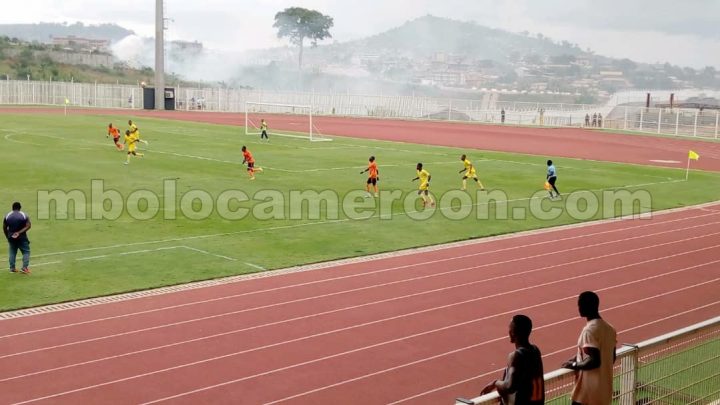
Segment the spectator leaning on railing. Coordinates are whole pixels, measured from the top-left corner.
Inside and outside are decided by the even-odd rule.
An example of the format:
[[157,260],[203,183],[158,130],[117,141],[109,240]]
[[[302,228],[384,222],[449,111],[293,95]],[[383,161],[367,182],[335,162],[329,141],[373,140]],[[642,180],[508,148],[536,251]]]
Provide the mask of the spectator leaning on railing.
[[588,320],[579,337],[578,342],[577,354],[561,366],[576,371],[576,378],[572,398],[572,405],[608,405],[612,404],[613,384],[613,366],[616,356],[617,335],[615,329],[599,316],[599,297],[593,292],[587,291],[580,294],[578,301],[579,314]]
[[542,356],[540,350],[528,340],[532,330],[532,322],[530,318],[524,315],[515,315],[509,326],[509,332],[510,342],[515,345],[515,350],[509,354],[507,367],[501,380],[496,380],[487,385],[482,391],[481,396],[496,390],[502,399],[502,403],[506,405],[543,405],[545,400]]

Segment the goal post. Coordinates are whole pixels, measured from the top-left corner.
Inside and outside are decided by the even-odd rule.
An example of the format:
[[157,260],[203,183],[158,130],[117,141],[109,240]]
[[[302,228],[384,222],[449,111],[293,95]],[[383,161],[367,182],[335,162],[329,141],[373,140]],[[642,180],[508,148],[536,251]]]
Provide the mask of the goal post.
[[269,135],[304,139],[312,141],[332,141],[321,133],[313,122],[312,106],[308,105],[250,102],[245,102],[245,135],[261,135],[261,121],[263,118],[267,122]]

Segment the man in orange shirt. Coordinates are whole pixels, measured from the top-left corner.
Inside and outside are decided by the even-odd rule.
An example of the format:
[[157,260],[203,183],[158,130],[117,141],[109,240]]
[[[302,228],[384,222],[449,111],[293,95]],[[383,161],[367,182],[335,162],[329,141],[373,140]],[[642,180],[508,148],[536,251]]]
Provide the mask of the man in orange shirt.
[[120,135],[119,130],[116,126],[115,128],[111,122],[108,127],[108,133],[106,137],[112,136],[114,144],[115,144],[118,150],[123,150],[124,148],[123,144],[119,144]]
[[251,180],[256,180],[254,175],[255,171],[259,172],[263,172],[263,169],[259,167],[255,168],[255,162],[254,158],[251,153],[246,146],[242,146],[242,152],[244,158],[242,164],[247,163],[247,170]]
[[379,193],[377,183],[379,180],[379,172],[377,164],[375,161],[375,156],[370,156],[369,161],[368,168],[360,172],[360,175],[364,173],[369,172],[369,176],[366,185],[366,189],[368,197],[372,196],[371,195],[370,190],[371,184],[374,189],[374,193],[375,197],[379,197]]

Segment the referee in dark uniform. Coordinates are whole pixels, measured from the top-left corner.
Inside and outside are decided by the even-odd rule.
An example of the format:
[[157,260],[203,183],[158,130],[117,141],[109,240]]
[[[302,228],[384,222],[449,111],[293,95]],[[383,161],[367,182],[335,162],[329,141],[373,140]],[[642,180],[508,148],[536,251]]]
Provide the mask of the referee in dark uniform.
[[15,201],[12,205],[12,211],[5,216],[3,220],[3,231],[8,241],[9,249],[9,260],[10,272],[14,273],[17,272],[16,265],[16,258],[18,249],[22,252],[22,258],[23,264],[21,272],[25,274],[30,274],[29,264],[30,258],[30,242],[27,236],[27,232],[31,227],[30,218],[21,209],[21,204]]

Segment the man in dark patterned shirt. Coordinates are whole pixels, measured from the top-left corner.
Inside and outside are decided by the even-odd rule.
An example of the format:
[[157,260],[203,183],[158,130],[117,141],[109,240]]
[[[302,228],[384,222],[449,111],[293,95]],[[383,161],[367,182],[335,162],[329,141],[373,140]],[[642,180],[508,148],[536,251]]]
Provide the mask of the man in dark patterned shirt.
[[12,206],[12,211],[7,214],[3,220],[3,231],[8,241],[9,249],[9,260],[10,272],[17,273],[16,264],[17,249],[21,251],[23,256],[23,265],[21,272],[25,274],[30,274],[29,264],[30,256],[30,242],[27,236],[27,232],[31,227],[30,218],[21,209],[21,204],[15,201]]

